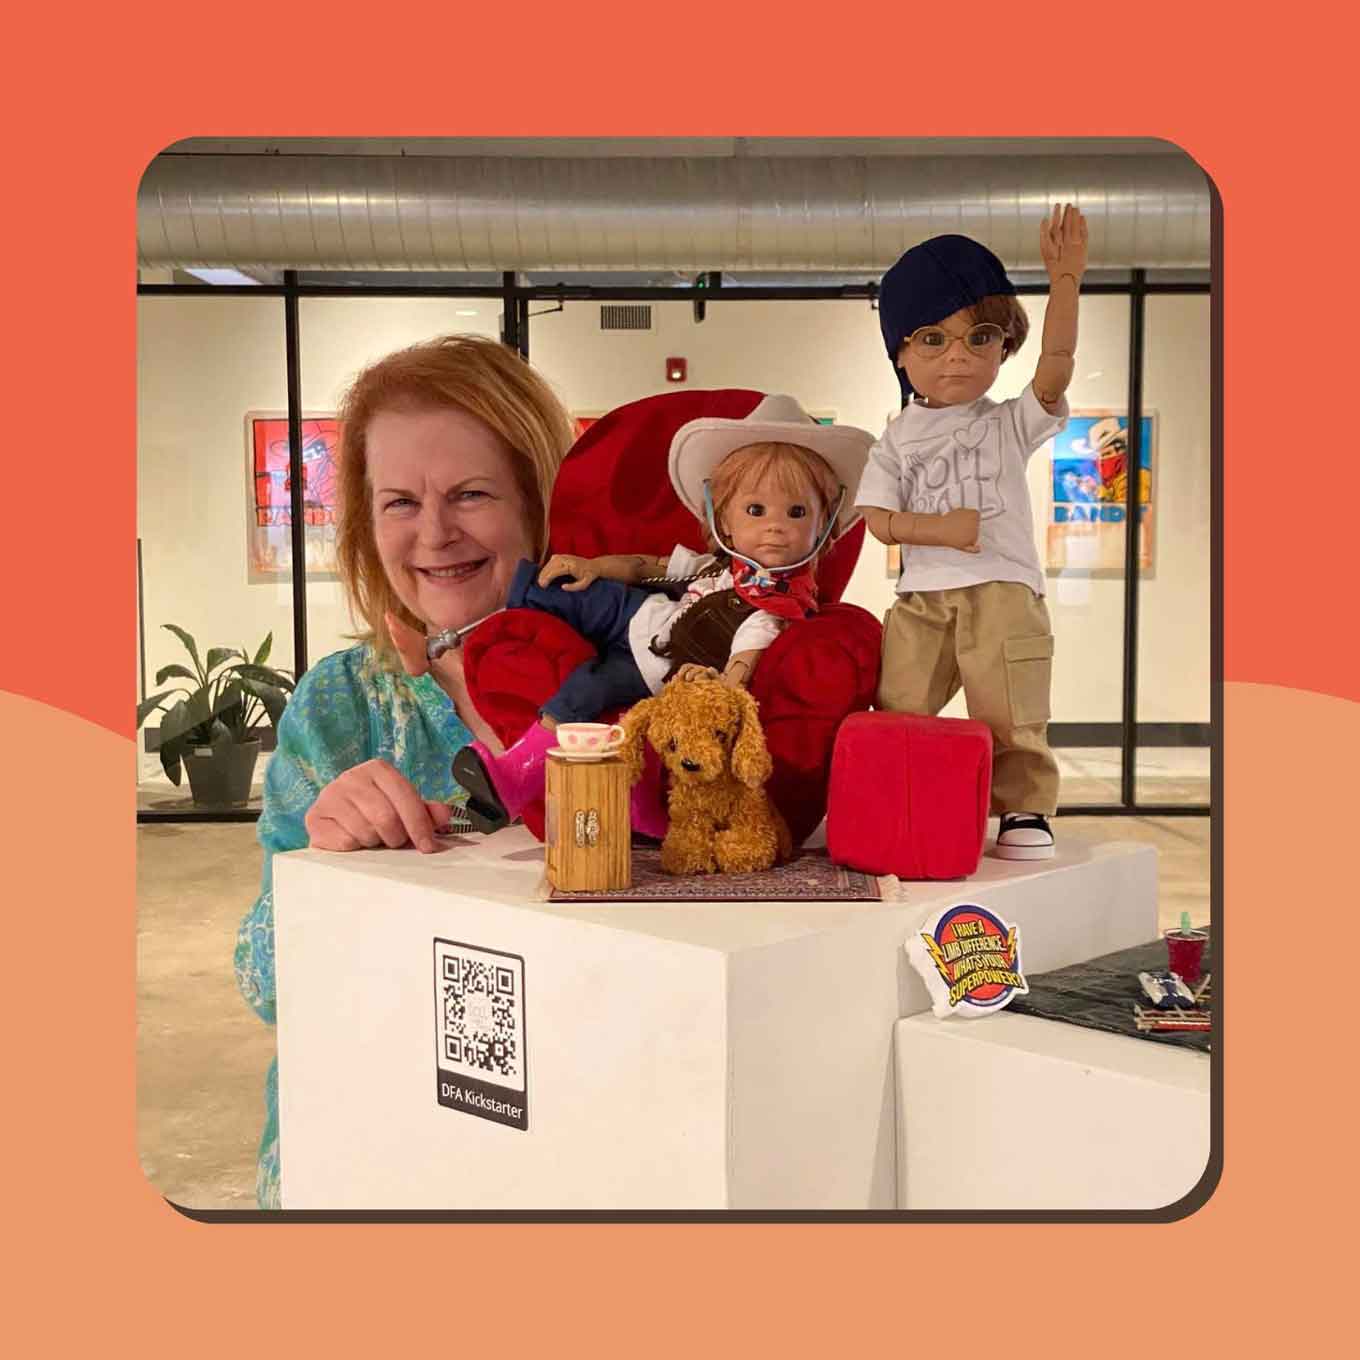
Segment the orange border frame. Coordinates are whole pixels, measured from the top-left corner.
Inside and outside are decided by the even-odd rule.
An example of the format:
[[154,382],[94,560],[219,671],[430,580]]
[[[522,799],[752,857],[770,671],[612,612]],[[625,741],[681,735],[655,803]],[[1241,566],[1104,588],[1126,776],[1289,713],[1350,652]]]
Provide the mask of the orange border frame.
[[[697,2],[682,14],[633,6],[424,14],[418,43],[406,25],[363,24],[307,0],[286,10],[242,0],[232,29],[264,35],[292,77],[247,89],[235,44],[193,41],[181,10],[154,0],[132,32],[119,11],[29,11],[10,22],[9,124],[32,130],[10,148],[16,198],[0,227],[8,261],[7,389],[44,420],[26,452],[25,488],[2,537],[7,597],[0,708],[11,774],[2,794],[6,836],[11,1204],[10,1335],[45,1353],[80,1353],[127,1339],[144,1352],[401,1351],[425,1340],[515,1354],[849,1354],[878,1342],[897,1350],[959,1347],[965,1335],[1023,1354],[1145,1355],[1152,1335],[1223,1351],[1307,1353],[1342,1335],[1353,1189],[1349,958],[1323,984],[1303,964],[1296,933],[1350,922],[1350,756],[1360,748],[1360,673],[1348,606],[1353,554],[1314,493],[1324,458],[1350,470],[1319,413],[1352,383],[1349,347],[1309,346],[1297,365],[1260,340],[1276,326],[1345,301],[1351,231],[1350,56],[1327,7],[1305,2],[1261,21],[1152,0],[1138,8],[866,7],[808,19],[791,7],[763,12]],[[1226,1162],[1219,1190],[1193,1217],[1166,1225],[199,1225],[159,1201],[136,1168],[133,1117],[133,811],[135,339],[133,194],[143,167],[168,142],[196,133],[323,135],[376,135],[1163,135],[1185,148],[1212,177],[1224,201],[1224,862],[1227,931]],[[70,409],[100,412],[99,438],[60,437],[62,460],[46,457]],[[1304,1018],[1279,1019],[1280,984],[1307,1001]],[[305,50],[309,79],[284,59]]]

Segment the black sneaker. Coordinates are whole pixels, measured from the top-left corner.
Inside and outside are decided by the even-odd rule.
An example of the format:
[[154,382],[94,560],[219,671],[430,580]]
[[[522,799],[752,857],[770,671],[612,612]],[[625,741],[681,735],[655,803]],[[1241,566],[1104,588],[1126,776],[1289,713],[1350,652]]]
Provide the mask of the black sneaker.
[[1046,815],[1031,813],[1008,813],[1002,815],[994,852],[997,857],[1012,860],[1033,860],[1051,858],[1055,852],[1054,838]]

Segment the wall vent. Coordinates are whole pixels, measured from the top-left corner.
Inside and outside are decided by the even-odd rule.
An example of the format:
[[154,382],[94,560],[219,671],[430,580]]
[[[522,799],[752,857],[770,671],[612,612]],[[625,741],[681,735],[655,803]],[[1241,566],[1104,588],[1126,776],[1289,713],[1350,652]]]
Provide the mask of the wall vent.
[[652,307],[648,305],[629,305],[603,304],[600,308],[600,329],[605,330],[652,330]]

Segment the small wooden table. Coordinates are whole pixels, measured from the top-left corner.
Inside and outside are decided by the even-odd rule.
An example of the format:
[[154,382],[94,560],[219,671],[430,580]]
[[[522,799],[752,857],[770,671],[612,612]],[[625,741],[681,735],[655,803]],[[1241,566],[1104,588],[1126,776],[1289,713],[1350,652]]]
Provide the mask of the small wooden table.
[[550,754],[547,761],[545,807],[546,873],[553,886],[564,891],[613,891],[631,886],[631,837],[629,783],[626,764],[616,755],[597,760],[575,760]]

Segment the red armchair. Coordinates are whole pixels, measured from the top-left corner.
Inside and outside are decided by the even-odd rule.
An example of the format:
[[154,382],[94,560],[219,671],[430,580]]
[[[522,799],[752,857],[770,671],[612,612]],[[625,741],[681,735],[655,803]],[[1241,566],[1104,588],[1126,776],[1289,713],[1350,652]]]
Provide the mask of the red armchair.
[[[817,572],[821,609],[815,617],[790,624],[760,659],[749,687],[758,704],[774,767],[767,791],[788,822],[796,844],[801,843],[824,816],[835,732],[846,715],[869,708],[877,686],[881,632],[879,622],[865,610],[839,601],[855,565],[866,531],[861,521],[823,555]],[[575,444],[559,472],[549,512],[550,551],[589,556],[631,552],[666,555],[677,542],[697,551],[706,550],[701,527],[675,496],[666,468],[671,437],[684,423],[705,416],[741,419],[755,407],[763,395],[752,390],[668,392],[619,407],[595,423]],[[558,619],[530,610],[508,610],[483,623],[466,641],[466,672],[474,701],[505,744],[517,739],[570,670],[593,654],[593,647]],[[524,822],[542,840],[544,810],[540,801],[524,811]],[[655,763],[647,777],[661,777]]]

